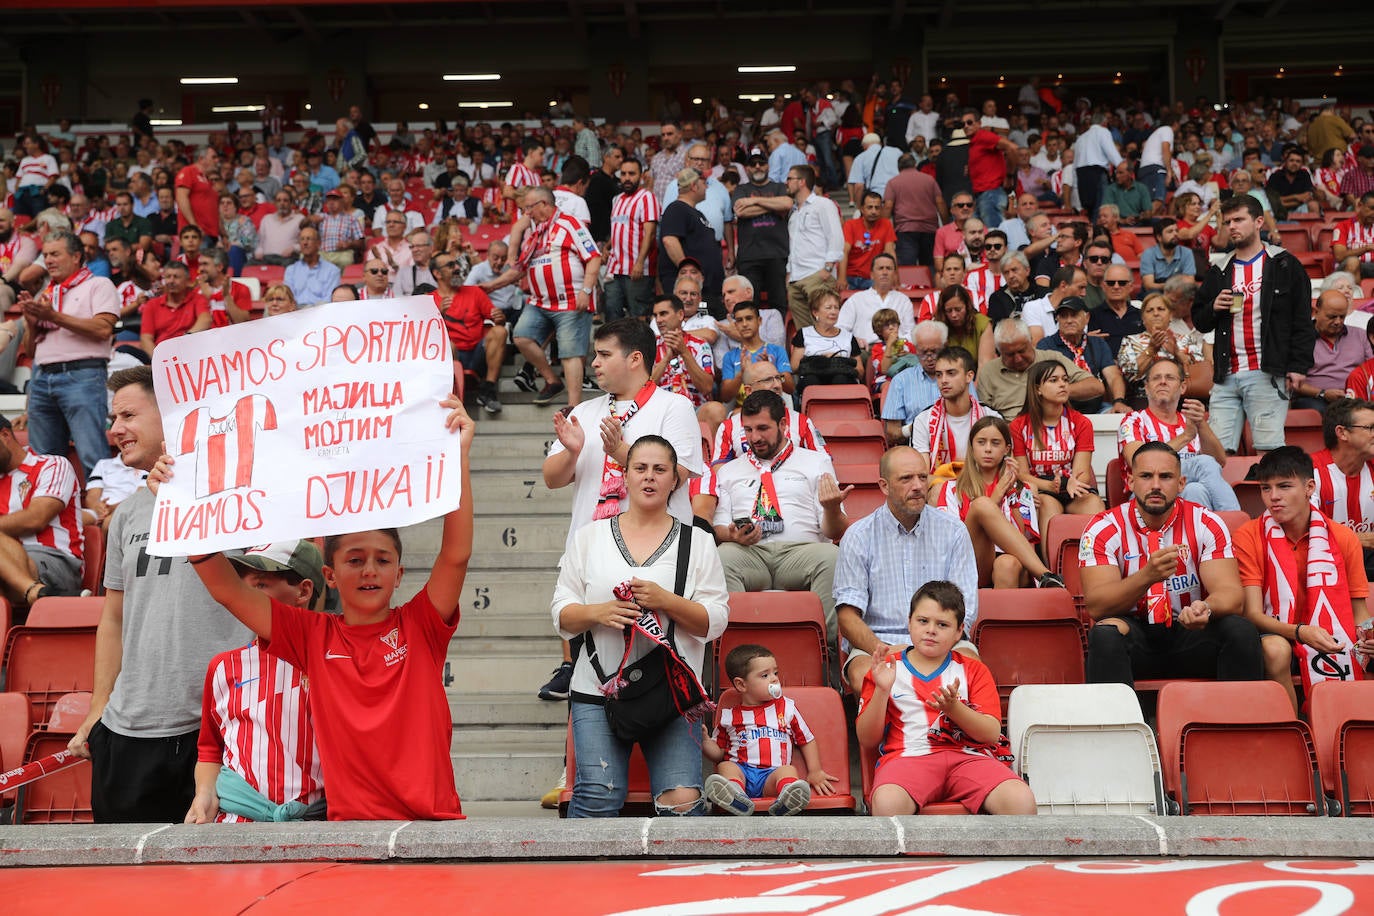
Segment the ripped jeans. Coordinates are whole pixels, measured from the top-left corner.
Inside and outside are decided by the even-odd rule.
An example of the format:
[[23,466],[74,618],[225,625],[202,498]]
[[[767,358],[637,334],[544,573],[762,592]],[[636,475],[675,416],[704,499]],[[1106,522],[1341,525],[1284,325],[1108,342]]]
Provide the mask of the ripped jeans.
[[[575,780],[568,818],[617,817],[624,805],[629,787],[629,767],[633,744],[620,741],[612,734],[602,706],[574,701],[570,705],[576,764]],[[640,742],[649,773],[650,788],[655,799],[655,814],[661,816],[699,816],[705,813],[705,801],[701,795],[703,760],[699,741],[693,738],[687,719],[679,718],[650,740]],[[678,788],[696,789],[698,798],[685,806],[664,806],[657,801],[663,793]]]

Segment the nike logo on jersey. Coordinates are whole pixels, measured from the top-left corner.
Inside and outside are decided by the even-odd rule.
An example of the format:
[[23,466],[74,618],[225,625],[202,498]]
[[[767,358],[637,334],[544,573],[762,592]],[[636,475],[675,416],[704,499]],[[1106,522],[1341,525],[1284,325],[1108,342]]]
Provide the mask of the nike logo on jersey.
[[327,650],[325,656],[326,660],[341,659],[351,659],[351,655],[335,654]]
[[235,681],[235,689],[241,689],[247,684],[260,679],[256,676],[248,679]]

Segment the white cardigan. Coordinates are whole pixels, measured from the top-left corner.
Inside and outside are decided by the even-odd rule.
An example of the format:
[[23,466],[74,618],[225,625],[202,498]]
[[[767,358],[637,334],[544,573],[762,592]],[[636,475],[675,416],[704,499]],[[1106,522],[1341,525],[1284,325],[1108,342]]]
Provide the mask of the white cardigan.
[[[677,532],[693,537],[684,597],[705,606],[709,619],[705,638],[692,635],[679,626],[675,628],[674,643],[679,655],[700,677],[707,643],[723,633],[728,621],[728,597],[721,560],[713,540],[691,526],[679,524],[644,566],[636,566],[616,538],[611,519],[600,519],[582,527],[574,536],[560,563],[560,574],[551,605],[554,627],[564,640],[575,637],[561,626],[561,611],[571,604],[593,604],[614,600],[613,588],[632,578],[652,580],[671,593],[676,582]],[[622,631],[598,624],[585,634],[594,641],[600,667],[608,676],[617,669],[625,647]],[[584,649],[576,656],[572,692],[601,697],[598,680]],[[651,651],[652,643],[640,633],[631,647],[630,663]],[[659,617],[665,631],[670,621],[664,614]]]

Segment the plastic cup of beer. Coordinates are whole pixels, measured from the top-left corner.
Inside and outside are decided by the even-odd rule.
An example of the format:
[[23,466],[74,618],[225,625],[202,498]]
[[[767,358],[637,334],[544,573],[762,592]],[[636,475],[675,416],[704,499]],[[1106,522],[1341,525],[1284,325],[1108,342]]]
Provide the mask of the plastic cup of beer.
[[1230,311],[1233,314],[1238,314],[1244,311],[1245,296],[1243,292],[1233,290],[1232,295]]

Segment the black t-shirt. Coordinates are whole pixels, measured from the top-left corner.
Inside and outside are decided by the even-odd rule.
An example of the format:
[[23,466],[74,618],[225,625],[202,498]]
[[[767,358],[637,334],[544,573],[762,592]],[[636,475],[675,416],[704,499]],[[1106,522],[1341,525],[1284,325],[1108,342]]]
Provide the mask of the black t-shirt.
[[373,196],[369,198],[360,193],[355,198],[355,206],[363,211],[366,222],[370,226],[377,208],[385,204],[389,198],[379,189],[374,188]]
[[1265,188],[1268,192],[1272,203],[1277,203],[1279,197],[1294,195],[1313,191],[1314,187],[1310,174],[1305,170],[1300,170],[1296,175],[1290,176],[1283,169],[1279,169],[1269,176]]
[[1003,319],[1019,317],[1024,306],[1028,302],[1036,298],[1040,298],[1040,294],[1032,286],[1020,293],[1015,293],[1005,288],[994,291],[988,298],[987,315],[994,327]]
[[[758,216],[748,218],[736,217],[737,260],[744,262],[786,259],[789,253],[789,238],[787,224],[788,214],[768,212]],[[787,195],[786,187],[781,183],[770,181],[760,185],[749,182],[741,184],[732,194],[732,202],[753,197],[778,197]]]
[[590,216],[590,230],[595,240],[601,242],[609,240],[611,232],[611,217],[612,203],[616,195],[620,193],[618,181],[601,169],[596,169],[591,174],[584,197]]
[[1050,280],[1061,265],[1059,254],[1052,247],[1032,259],[1031,266],[1032,283],[1037,278],[1044,277]]
[[972,193],[972,187],[968,172],[968,145],[946,146],[935,163],[935,178],[945,200],[950,202],[956,193],[961,192]]
[[446,189],[451,187],[452,181],[455,176],[459,174],[464,174],[457,170],[452,176],[449,172],[445,171],[435,177],[433,181],[433,187],[436,189]]
[[377,139],[377,132],[370,123],[365,120],[361,120],[355,125],[354,129],[358,136],[366,148],[370,149],[372,145]]
[[154,134],[150,116],[140,110],[131,118],[130,125],[133,130],[137,133],[151,138]]
[[664,289],[671,289],[675,283],[677,270],[662,241],[665,237],[675,237],[680,243],[685,257],[691,257],[700,263],[705,277],[702,293],[704,301],[719,301],[721,285],[724,279],[721,246],[705,216],[688,203],[679,199],[669,204],[662,214],[658,252],[659,276]]
[[178,233],[178,221],[175,211],[165,217],[159,210],[147,217],[151,230],[151,234],[155,237],[165,235],[175,238]]

